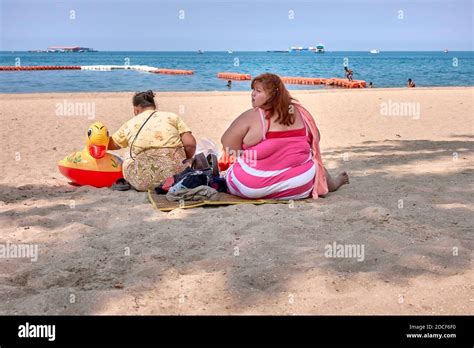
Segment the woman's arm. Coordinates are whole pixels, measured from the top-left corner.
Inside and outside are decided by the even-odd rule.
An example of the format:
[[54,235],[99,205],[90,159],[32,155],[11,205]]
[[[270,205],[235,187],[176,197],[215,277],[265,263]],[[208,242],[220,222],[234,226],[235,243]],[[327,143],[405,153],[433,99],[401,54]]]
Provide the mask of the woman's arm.
[[224,148],[224,151],[227,153],[231,151],[236,152],[241,151],[242,149],[243,140],[249,130],[250,126],[249,119],[249,111],[254,111],[252,109],[246,112],[245,112],[235,119],[229,127],[225,132],[221,138],[221,142]]
[[185,132],[181,134],[181,140],[183,144],[185,153],[186,153],[186,158],[189,159],[193,157],[195,153],[196,149],[196,141],[194,137],[191,132]]

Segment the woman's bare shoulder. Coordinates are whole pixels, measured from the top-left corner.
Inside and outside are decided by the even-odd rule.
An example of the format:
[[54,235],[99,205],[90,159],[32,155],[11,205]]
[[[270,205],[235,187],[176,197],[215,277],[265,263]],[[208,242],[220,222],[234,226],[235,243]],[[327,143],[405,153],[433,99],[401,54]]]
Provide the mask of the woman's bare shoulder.
[[237,120],[244,122],[253,122],[258,115],[258,108],[252,108],[250,109],[249,109],[240,114],[236,119]]
[[254,117],[259,114],[258,109],[259,108],[251,108],[247,110],[241,114],[242,116],[247,117]]

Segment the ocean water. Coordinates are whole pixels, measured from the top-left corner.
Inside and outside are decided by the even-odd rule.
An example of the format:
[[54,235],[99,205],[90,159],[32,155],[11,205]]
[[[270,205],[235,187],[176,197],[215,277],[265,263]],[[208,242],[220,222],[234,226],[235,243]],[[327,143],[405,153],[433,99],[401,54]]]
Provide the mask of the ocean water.
[[[146,65],[162,68],[193,70],[195,75],[186,76],[157,74],[127,70],[99,71],[76,70],[54,71],[16,71],[12,72],[0,71],[0,93],[61,92],[114,91],[138,91],[150,89],[157,91],[227,91],[226,81],[216,77],[218,72],[229,72],[248,73],[253,77],[264,72],[272,72],[284,76],[321,77],[344,77],[344,63],[354,71],[354,78],[373,82],[374,87],[404,87],[408,78],[412,78],[418,86],[474,86],[474,51],[464,52],[382,52],[378,55],[367,52],[328,52],[321,54],[306,52],[281,53],[271,52],[205,52],[201,55],[196,52],[101,52],[79,53],[50,53],[0,52],[0,65],[14,66],[17,61],[23,66],[40,65],[123,65],[127,62],[131,65]],[[250,81],[233,81],[231,90],[244,91],[250,89]],[[334,88],[325,86],[288,85],[289,90],[304,89]]]

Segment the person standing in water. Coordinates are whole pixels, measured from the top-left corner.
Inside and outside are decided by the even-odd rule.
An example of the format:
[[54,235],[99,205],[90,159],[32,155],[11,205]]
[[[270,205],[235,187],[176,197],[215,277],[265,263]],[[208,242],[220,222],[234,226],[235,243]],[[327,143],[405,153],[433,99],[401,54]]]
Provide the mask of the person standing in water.
[[410,78],[409,77],[407,84],[407,85],[409,88],[413,88],[417,86],[415,85],[414,81]]
[[346,73],[346,77],[347,77],[349,81],[353,81],[353,71],[346,66],[347,67],[344,67]]

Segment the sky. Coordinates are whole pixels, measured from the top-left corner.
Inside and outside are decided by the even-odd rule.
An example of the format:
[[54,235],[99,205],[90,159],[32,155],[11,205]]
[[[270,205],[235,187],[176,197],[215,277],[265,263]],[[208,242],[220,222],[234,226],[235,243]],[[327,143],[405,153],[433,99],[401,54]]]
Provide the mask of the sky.
[[474,0],[258,0],[135,0],[62,0],[0,0],[0,51],[16,51],[45,48],[60,45],[75,45],[94,48],[100,51],[194,51],[200,49],[207,51],[223,51],[227,50],[246,51],[284,50],[291,46],[313,46],[322,42],[328,51],[364,51],[376,48],[385,51],[438,51],[442,49],[472,51],[474,34],[473,19]]

